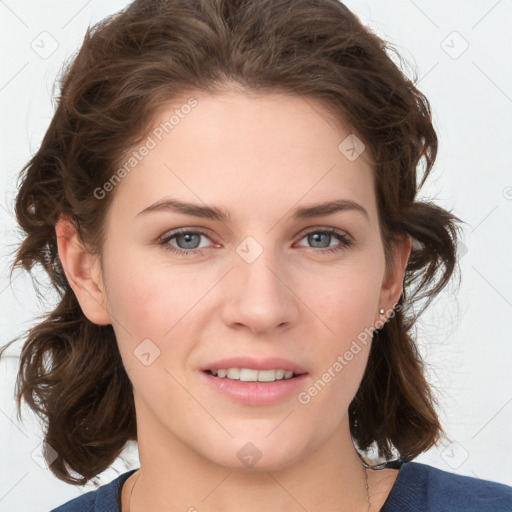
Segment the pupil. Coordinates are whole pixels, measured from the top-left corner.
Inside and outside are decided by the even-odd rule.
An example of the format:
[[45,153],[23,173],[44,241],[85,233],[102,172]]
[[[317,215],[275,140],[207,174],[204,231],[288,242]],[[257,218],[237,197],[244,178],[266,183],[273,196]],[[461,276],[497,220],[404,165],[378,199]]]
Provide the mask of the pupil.
[[[313,243],[318,242],[320,242],[321,237],[327,237],[331,235],[328,235],[320,233],[316,233],[311,235],[310,235],[313,239]],[[326,247],[330,244],[327,243],[327,246],[323,245],[322,247]]]
[[193,249],[196,247],[192,246],[192,247],[188,246],[188,244],[192,243],[193,246],[193,242],[191,242],[191,238],[198,237],[198,235],[190,234],[183,234],[185,235],[181,235],[181,237],[185,238],[185,243],[186,247],[183,247],[189,249]]

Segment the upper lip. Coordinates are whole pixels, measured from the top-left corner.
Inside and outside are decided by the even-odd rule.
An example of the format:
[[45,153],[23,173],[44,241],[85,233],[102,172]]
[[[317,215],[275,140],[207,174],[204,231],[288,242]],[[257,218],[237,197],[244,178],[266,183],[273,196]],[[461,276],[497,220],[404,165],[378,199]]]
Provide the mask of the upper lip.
[[305,369],[299,365],[283,358],[276,357],[261,359],[257,359],[245,356],[222,359],[208,364],[201,368],[202,371],[211,370],[216,371],[219,369],[238,368],[242,368],[262,370],[281,369],[291,371],[297,374],[307,373]]

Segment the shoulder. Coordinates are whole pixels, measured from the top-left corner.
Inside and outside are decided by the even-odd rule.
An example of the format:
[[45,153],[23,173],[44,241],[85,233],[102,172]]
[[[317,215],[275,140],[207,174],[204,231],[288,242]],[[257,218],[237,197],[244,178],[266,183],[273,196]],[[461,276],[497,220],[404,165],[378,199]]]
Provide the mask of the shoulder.
[[381,512],[409,511],[420,512],[433,512],[437,511],[450,512],[458,512],[462,510],[466,512],[512,512],[512,487],[499,483],[467,476],[458,475],[423,464],[414,462],[407,462],[402,465],[394,486]]
[[128,477],[136,471],[136,468],[122,474],[110,482],[69,501],[49,512],[121,512],[119,503],[119,499],[121,488]]

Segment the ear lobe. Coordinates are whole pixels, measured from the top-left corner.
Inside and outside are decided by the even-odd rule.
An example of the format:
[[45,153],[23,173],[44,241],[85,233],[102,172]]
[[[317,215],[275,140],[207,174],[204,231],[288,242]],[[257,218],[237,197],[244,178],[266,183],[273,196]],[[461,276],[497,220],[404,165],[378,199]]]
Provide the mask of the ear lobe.
[[405,273],[412,247],[412,238],[407,234],[393,246],[393,257],[392,268],[387,272],[381,288],[381,292],[379,302],[379,309],[382,308],[385,310],[385,319],[382,314],[378,318],[380,322],[387,320],[389,313],[398,302],[402,293]]
[[85,316],[92,322],[99,325],[107,325],[111,323],[110,316],[106,306],[107,302],[101,275],[99,256],[92,254],[85,249],[79,238],[76,227],[72,220],[62,215],[55,226],[59,258],[66,277],[75,294]]

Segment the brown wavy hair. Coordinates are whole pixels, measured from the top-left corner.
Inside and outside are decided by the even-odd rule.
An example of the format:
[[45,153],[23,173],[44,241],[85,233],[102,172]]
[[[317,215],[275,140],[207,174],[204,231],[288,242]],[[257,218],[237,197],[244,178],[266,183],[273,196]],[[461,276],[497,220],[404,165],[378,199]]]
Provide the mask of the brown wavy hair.
[[[228,91],[235,87],[250,92],[298,95],[321,102],[334,117],[348,124],[363,142],[373,162],[379,218],[387,265],[391,262],[393,243],[408,233],[415,241],[405,274],[401,298],[394,314],[375,336],[361,385],[349,408],[351,434],[362,451],[377,446],[379,456],[389,459],[398,453],[403,460],[410,460],[439,442],[443,432],[436,411],[436,399],[424,375],[424,366],[411,332],[418,317],[451,278],[457,266],[456,248],[460,219],[429,201],[415,200],[435,162],[438,145],[429,103],[403,69],[406,63],[390,43],[381,40],[338,0],[138,0],[88,30],[78,54],[63,68],[55,113],[40,147],[20,173],[14,212],[25,236],[16,251],[10,275],[19,266],[30,272],[35,264],[42,265],[59,295],[58,305],[28,332],[21,352],[16,388],[19,417],[21,398],[45,421],[45,440],[59,455],[49,468],[59,479],[81,485],[111,466],[128,441],[137,439],[132,384],[124,369],[112,326],[95,325],[86,318],[65,276],[58,257],[55,227],[61,215],[73,220],[85,247],[101,256],[106,214],[115,190],[99,201],[92,192],[111,178],[128,150],[144,139],[158,110],[172,99],[197,91]],[[400,67],[393,62],[391,52],[400,59]],[[423,174],[420,184],[418,173],[423,163]]]

